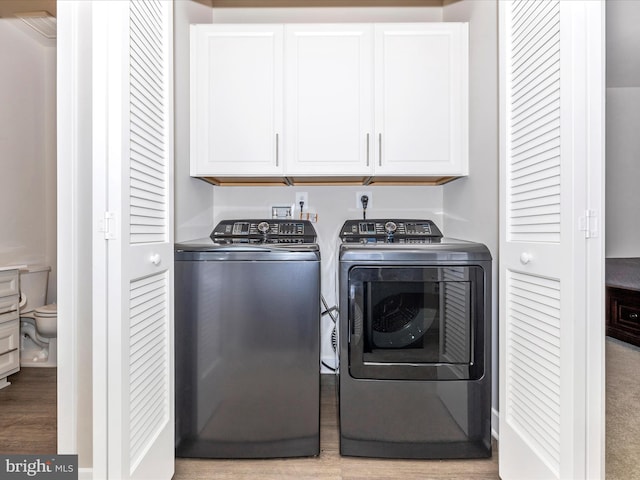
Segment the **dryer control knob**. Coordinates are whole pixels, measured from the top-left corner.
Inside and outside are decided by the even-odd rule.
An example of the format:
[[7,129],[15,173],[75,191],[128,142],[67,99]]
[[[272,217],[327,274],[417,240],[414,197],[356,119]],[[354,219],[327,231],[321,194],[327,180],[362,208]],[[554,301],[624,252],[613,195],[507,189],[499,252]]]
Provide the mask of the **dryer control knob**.
[[264,221],[262,222],[260,222],[257,226],[258,231],[261,233],[266,235],[269,231],[270,230],[270,226],[268,222]]
[[396,223],[392,221],[387,221],[389,222],[386,222],[384,227],[387,234],[392,234],[396,231],[397,227]]

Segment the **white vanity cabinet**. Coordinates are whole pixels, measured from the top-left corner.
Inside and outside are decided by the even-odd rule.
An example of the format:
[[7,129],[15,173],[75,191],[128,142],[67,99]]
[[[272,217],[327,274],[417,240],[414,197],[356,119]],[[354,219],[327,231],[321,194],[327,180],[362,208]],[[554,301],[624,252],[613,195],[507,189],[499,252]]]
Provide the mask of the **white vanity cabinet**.
[[283,25],[249,25],[222,24],[218,25],[191,25],[191,126],[191,176],[219,175],[226,176],[275,176],[283,174],[282,148],[281,139],[282,132],[283,90]]
[[409,183],[440,184],[468,173],[468,26],[464,23],[417,23],[343,24],[231,25],[226,23],[192,26],[191,105],[191,174],[218,184],[258,183],[307,184],[315,183],[396,184]]
[[19,316],[19,273],[17,269],[5,269],[0,271],[0,388],[4,388],[10,384],[7,380],[8,376],[19,371],[20,367],[19,358],[19,341],[20,337]]

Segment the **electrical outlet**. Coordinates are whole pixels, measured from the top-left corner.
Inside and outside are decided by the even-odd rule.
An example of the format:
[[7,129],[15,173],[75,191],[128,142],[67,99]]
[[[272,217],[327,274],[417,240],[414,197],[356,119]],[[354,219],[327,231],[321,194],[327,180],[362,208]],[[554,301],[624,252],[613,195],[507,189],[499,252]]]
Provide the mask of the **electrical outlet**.
[[356,194],[356,209],[360,211],[363,207],[361,199],[365,194],[368,198],[367,210],[370,210],[373,206],[373,196],[372,191],[357,191]]
[[303,204],[303,208],[304,210],[308,210],[309,206],[308,193],[306,192],[296,192],[295,195],[295,200],[294,209],[299,212],[300,212],[300,201],[304,202]]
[[272,218],[276,218],[283,219],[292,218],[292,210],[291,206],[273,206],[271,207],[272,211]]

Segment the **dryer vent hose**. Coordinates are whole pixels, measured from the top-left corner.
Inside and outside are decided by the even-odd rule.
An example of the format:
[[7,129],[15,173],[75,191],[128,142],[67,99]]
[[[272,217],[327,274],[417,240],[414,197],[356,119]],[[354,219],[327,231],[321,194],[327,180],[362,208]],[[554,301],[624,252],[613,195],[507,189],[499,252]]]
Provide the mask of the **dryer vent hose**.
[[[322,312],[321,316],[329,315],[333,323],[333,327],[331,335],[331,344],[335,355],[338,347],[337,342],[337,317],[336,313],[338,310],[337,306],[329,307],[324,296],[321,295],[321,299],[324,309]],[[328,365],[322,360],[322,364],[327,368],[337,373],[337,367],[332,367]]]
[[328,307],[328,305],[324,296],[320,296],[323,304],[324,310],[321,315],[324,316],[329,315],[334,324],[331,336],[332,347],[335,353],[337,350],[337,317],[334,313],[338,310],[337,306]]

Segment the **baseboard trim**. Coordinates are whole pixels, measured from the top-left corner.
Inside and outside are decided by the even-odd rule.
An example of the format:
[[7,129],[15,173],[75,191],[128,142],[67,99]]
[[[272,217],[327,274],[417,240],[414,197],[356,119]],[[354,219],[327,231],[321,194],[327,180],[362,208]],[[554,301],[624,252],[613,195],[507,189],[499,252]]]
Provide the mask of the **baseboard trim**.
[[493,408],[491,410],[491,426],[492,424],[491,432],[492,436],[497,440],[499,439],[499,413],[500,412]]
[[78,472],[79,474],[78,480],[92,480],[93,478],[93,469],[91,468],[79,468]]

